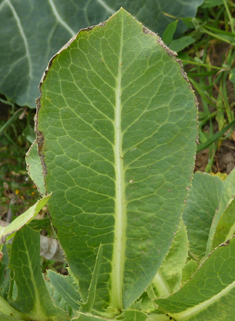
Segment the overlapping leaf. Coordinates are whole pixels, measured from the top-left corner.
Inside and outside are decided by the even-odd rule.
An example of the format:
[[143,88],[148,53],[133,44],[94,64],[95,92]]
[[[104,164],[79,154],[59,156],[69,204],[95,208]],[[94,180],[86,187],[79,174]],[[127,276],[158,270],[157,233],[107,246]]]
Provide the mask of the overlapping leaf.
[[146,29],[122,9],[104,24],[82,31],[51,60],[49,69],[46,73],[41,87],[42,95],[38,105],[38,121],[37,133],[40,153],[47,172],[45,179],[47,192],[54,191],[48,206],[62,246],[65,251],[72,272],[79,280],[80,288],[84,302],[86,299],[99,245],[102,243],[104,251],[95,304],[95,309],[102,309],[108,306],[118,310],[129,307],[141,294],[153,278],[170,246],[183,209],[194,161],[196,131],[196,117],[195,98],[173,53],[166,49],[157,36]]
[[[96,0],[88,1],[78,0],[74,1],[54,0],[35,1],[26,0],[22,3],[15,0],[0,0],[0,50],[1,54],[0,71],[1,76],[0,83],[0,91],[20,105],[26,105],[35,108],[35,100],[39,95],[38,88],[38,84],[49,59],[75,34],[82,28],[97,24],[106,19],[122,6],[129,11],[141,21],[144,25],[161,34],[167,25],[173,19],[163,13],[179,17],[194,17],[198,6],[202,4],[203,0],[192,0],[187,2],[167,0],[132,0],[128,1]],[[181,24],[179,27],[178,32],[185,30],[185,25]]]
[[223,186],[223,182],[220,178],[203,173],[197,172],[194,176],[192,184],[187,202],[186,207],[183,214],[183,219],[186,225],[191,253],[194,258],[199,261],[204,257],[206,250],[207,243],[212,222],[214,216],[217,208],[218,208],[222,192]]
[[166,257],[163,262],[154,278],[153,283],[156,293],[158,297],[166,297],[175,292],[180,288],[182,277],[182,270],[185,265],[188,254],[188,241],[186,229],[182,220],[181,220],[178,228],[173,242]]
[[194,275],[192,279],[187,282],[178,292],[165,299],[160,299],[156,300],[160,307],[164,308],[171,316],[177,320],[184,321],[223,321],[225,320],[230,321],[234,320],[235,306],[234,308],[235,290],[235,271],[234,267],[235,263],[235,237],[228,242],[217,248]]
[[24,314],[24,317],[30,318],[30,320],[44,321],[51,320],[68,320],[67,314],[62,310],[54,306],[45,285],[40,267],[40,258],[39,254],[40,248],[40,242],[39,233],[32,230],[26,226],[18,232],[14,238],[11,251],[10,264],[10,268],[12,269],[14,277],[14,281],[17,288],[16,300],[12,300],[11,305],[16,309]]
[[235,201],[233,198],[230,203],[223,213],[217,225],[213,241],[213,248],[226,241],[230,238],[232,237],[235,232]]
[[147,319],[147,315],[144,313],[140,311],[136,310],[126,310],[122,315],[116,318],[117,320],[124,321],[130,321],[128,320],[137,321],[145,321]]
[[37,145],[36,140],[31,146],[25,157],[27,166],[27,170],[29,175],[34,182],[38,189],[41,195],[45,195],[45,189],[43,175],[42,173],[43,171],[40,159],[38,153],[37,149]]
[[0,245],[6,242],[6,240],[14,236],[14,234],[26,224],[28,224],[39,212],[42,208],[48,201],[50,199],[51,195],[47,195],[38,201],[25,212],[19,216],[7,226],[5,227],[0,226]]
[[[208,238],[206,253],[207,257],[211,252],[213,248],[213,244],[217,228],[222,218],[224,213],[229,205],[234,200],[235,194],[235,183],[234,185],[235,177],[235,169],[234,169],[223,183],[223,187],[220,199],[219,205],[215,213],[211,226]],[[216,246],[219,244],[215,244]]]
[[74,285],[71,281],[71,277],[65,277],[59,274],[52,271],[48,271],[48,276],[53,287],[74,310],[77,311],[79,310],[79,302],[81,299],[79,294],[77,290]]
[[96,316],[94,316],[90,314],[79,313],[79,316],[78,317],[73,319],[73,321],[107,321],[111,319],[109,319]]

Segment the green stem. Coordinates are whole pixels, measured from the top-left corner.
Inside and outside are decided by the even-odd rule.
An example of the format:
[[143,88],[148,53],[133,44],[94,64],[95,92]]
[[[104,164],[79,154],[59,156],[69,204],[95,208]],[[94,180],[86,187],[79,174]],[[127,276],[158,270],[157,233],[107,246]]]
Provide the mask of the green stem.
[[224,68],[219,67],[206,64],[193,61],[182,59],[180,60],[185,64],[189,64],[201,66],[208,68],[210,68],[220,70],[224,70]]
[[20,108],[20,109],[16,111],[13,115],[0,129],[0,134],[15,120],[18,116],[19,111],[22,111],[22,108]]
[[224,5],[229,19],[232,32],[233,33],[235,33],[234,24],[234,19],[232,17],[226,1],[227,0],[223,0]]
[[197,149],[197,153],[204,149],[208,148],[212,143],[218,139],[229,129],[233,126],[235,125],[235,120],[234,120],[226,126],[221,130],[210,138],[205,142],[198,145]]
[[225,38],[221,37],[218,35],[209,31],[204,28],[203,27],[202,32],[207,34],[213,37],[214,38],[216,38],[222,41],[230,44],[231,45],[235,46],[235,43],[231,43],[231,41],[230,41]]

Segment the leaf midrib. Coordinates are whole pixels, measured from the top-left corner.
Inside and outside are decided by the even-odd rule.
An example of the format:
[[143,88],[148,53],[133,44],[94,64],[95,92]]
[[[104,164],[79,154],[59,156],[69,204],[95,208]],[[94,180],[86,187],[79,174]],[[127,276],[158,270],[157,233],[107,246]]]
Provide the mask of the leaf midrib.
[[112,265],[111,283],[110,304],[112,307],[122,311],[123,305],[122,298],[124,269],[126,238],[125,231],[126,233],[126,217],[125,194],[125,186],[123,162],[122,145],[121,118],[121,112],[122,108],[121,101],[122,88],[121,90],[122,72],[122,58],[123,36],[123,23],[122,21],[120,40],[120,46],[118,66],[118,74],[116,79],[115,94],[116,99],[115,104],[115,118],[114,125],[115,127],[114,132],[115,138],[114,153],[116,177],[116,185],[115,208],[115,218],[114,241]]
[[[31,258],[29,251],[28,252],[27,242],[23,236],[24,247],[26,250],[25,252],[27,257],[29,270],[30,272],[30,279],[33,285],[33,289],[30,289],[31,295],[31,297],[35,299],[34,309],[28,313],[29,316],[33,318],[40,318],[41,321],[47,320],[49,318],[43,313],[44,311],[42,310],[40,297],[38,291],[38,286],[34,276],[35,271],[34,270],[32,265]],[[34,295],[33,293],[34,290]]]
[[204,301],[204,302],[198,304],[193,307],[179,313],[174,314],[170,314],[170,316],[182,321],[187,320],[192,317],[197,315],[204,310],[205,310],[215,303],[217,302],[226,295],[229,294],[230,291],[235,288],[235,281],[234,281],[220,292],[209,299]]

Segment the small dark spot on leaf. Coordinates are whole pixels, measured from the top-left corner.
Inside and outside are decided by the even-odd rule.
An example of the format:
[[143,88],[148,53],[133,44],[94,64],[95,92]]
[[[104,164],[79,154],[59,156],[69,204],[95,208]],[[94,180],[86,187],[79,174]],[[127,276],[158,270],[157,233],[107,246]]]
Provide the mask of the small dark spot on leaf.
[[227,240],[227,241],[219,245],[220,247],[224,247],[230,244],[230,240]]

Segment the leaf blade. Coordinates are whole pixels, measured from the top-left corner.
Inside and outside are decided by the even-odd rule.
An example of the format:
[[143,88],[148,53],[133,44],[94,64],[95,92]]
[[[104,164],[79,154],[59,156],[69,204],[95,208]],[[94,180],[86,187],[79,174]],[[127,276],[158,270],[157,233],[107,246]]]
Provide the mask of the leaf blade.
[[[104,256],[97,293],[96,309],[103,309],[112,302],[113,308],[120,309],[130,306],[150,283],[170,246],[174,233],[177,228],[192,173],[196,131],[196,116],[195,99],[173,53],[168,50],[157,36],[144,28],[126,12],[122,8],[117,14],[100,26],[81,31],[50,63],[50,69],[46,72],[41,87],[42,95],[38,105],[38,132],[39,150],[47,171],[45,179],[47,190],[54,191],[49,207],[53,222],[58,231],[60,242],[66,253],[71,270],[79,280],[80,289],[85,302],[96,256],[96,250],[100,243],[104,245]],[[117,282],[114,274],[119,279],[117,292],[116,288]],[[178,95],[172,96],[176,89]],[[58,118],[58,111],[62,117]],[[162,73],[167,75],[161,78]]]
[[17,298],[10,304],[15,308],[20,311],[28,317],[41,321],[44,321],[50,319],[55,320],[68,320],[67,314],[62,310],[54,306],[48,292],[40,270],[40,258],[39,254],[40,250],[40,242],[39,233],[32,230],[26,226],[24,228],[17,232],[14,238],[12,246],[9,268],[14,272],[14,278],[17,288]]
[[235,258],[234,256],[235,240],[233,237],[230,242],[224,244],[213,251],[211,255],[197,271],[191,279],[176,293],[166,299],[160,299],[156,300],[157,303],[168,311],[172,317],[181,320],[198,320],[196,321],[206,320],[210,321],[215,319],[220,321],[233,318],[234,312],[234,307],[233,303],[235,291],[235,276],[233,266]]
[[183,219],[185,223],[187,229],[189,241],[189,246],[190,252],[195,259],[199,262],[205,255],[207,243],[212,222],[214,216],[217,208],[218,208],[223,188],[223,181],[219,178],[210,175],[198,172],[195,173],[186,206],[183,213]]
[[36,140],[35,140],[28,151],[25,158],[26,162],[27,166],[26,164],[27,171],[29,175],[37,187],[41,195],[45,195],[46,192],[44,184],[45,184],[43,178],[43,171],[41,163],[40,158],[37,151],[37,145]]
[[38,201],[25,212],[23,213],[19,216],[6,227],[1,227],[0,234],[0,244],[5,243],[6,239],[12,238],[15,232],[22,228],[24,225],[30,223],[30,222],[39,212],[46,203],[47,203],[51,196],[51,194],[46,196],[45,196],[41,199]]
[[79,311],[79,306],[80,296],[78,292],[75,288],[76,287],[72,286],[71,282],[67,281],[67,277],[63,277],[63,276],[57,273],[50,270],[49,270],[47,274],[53,286],[53,287],[63,298],[75,311]]

